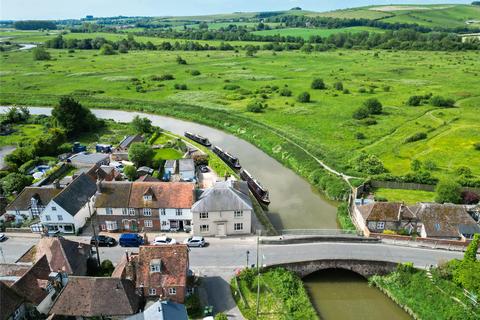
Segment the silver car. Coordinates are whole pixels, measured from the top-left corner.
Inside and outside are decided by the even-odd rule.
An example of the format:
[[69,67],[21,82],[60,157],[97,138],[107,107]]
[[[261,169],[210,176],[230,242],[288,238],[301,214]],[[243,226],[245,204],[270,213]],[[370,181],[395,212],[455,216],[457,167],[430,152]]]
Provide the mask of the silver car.
[[184,241],[184,244],[186,244],[190,247],[204,247],[206,243],[203,237],[198,236],[194,236],[189,238]]

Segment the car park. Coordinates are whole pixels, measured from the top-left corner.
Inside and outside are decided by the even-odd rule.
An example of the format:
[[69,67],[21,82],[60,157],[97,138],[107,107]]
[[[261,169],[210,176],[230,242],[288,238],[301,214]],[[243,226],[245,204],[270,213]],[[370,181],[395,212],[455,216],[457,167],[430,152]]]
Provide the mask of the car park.
[[140,235],[133,233],[128,233],[126,234],[121,234],[119,242],[120,246],[125,247],[139,247],[139,246],[144,244],[144,239]]
[[93,245],[98,244],[98,246],[102,246],[111,247],[115,246],[117,243],[117,242],[114,238],[102,235],[100,235],[96,237],[92,237],[90,242],[92,246]]
[[159,237],[155,237],[154,241],[151,243],[154,245],[170,245],[175,244],[177,243],[175,239],[169,237],[163,236],[157,236]]
[[206,243],[203,237],[195,236],[191,237],[190,237],[184,241],[184,244],[186,244],[190,247],[203,247],[207,244]]

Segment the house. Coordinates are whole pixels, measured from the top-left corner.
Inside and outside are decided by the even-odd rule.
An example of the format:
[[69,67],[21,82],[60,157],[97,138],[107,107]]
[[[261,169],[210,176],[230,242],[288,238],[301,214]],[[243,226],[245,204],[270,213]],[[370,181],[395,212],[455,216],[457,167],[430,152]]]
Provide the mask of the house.
[[51,200],[60,193],[62,189],[54,187],[53,188],[47,187],[25,187],[20,193],[6,208],[6,214],[14,216],[23,216],[27,217],[31,219],[40,215]]
[[14,290],[1,281],[0,282],[0,320],[16,320],[25,319],[26,311],[25,299],[19,294]]
[[32,247],[17,260],[18,263],[36,263],[45,256],[52,271],[63,272],[69,275],[73,275],[82,276],[87,274],[88,264],[88,260],[92,258],[92,249],[91,245],[65,239],[61,237],[45,237],[40,239],[36,245]]
[[108,165],[110,161],[110,157],[108,154],[100,153],[92,153],[83,152],[72,155],[67,161],[76,168],[89,168],[95,166]]
[[183,181],[191,181],[195,180],[195,165],[193,159],[180,159],[179,162],[179,171],[180,179]]
[[164,172],[165,174],[169,174],[171,177],[176,171],[177,161],[175,160],[166,160],[164,167]]
[[480,233],[480,227],[472,217],[468,213],[466,207],[462,205],[429,203],[420,203],[416,213],[422,223],[421,233],[421,237],[456,240],[464,240],[473,238],[474,233]]
[[112,231],[163,231],[188,229],[191,225],[192,215],[190,210],[194,200],[194,184],[177,182],[173,183],[161,182],[102,182],[99,186],[99,191],[96,196],[95,205],[97,215],[96,217],[101,230]]
[[144,166],[137,168],[137,174],[140,175],[152,175],[154,173],[154,169]]
[[105,165],[101,165],[95,172],[96,178],[97,179],[104,181],[119,181],[123,180],[120,172],[115,169],[114,167]]
[[149,306],[142,312],[127,318],[126,320],[189,320],[185,305],[177,303],[167,300],[159,300]]
[[192,216],[193,232],[195,235],[210,236],[222,236],[246,234],[251,233],[251,218],[253,207],[249,194],[248,186],[246,182],[229,180],[229,181],[216,182],[212,187],[205,190],[197,202],[191,208]]
[[64,189],[54,197],[52,199],[45,208],[40,215],[41,224],[47,229],[49,233],[58,232],[74,234],[79,231],[85,224],[87,218],[91,216],[90,211],[90,202],[92,197],[96,191],[96,185],[94,181],[83,172],[76,178]]
[[139,142],[143,142],[144,140],[142,136],[140,135],[129,135],[131,136],[126,136],[120,143],[116,149],[116,151],[123,152],[127,152],[130,146],[134,143]]
[[65,287],[61,292],[50,311],[50,314],[54,314],[59,316],[84,318],[91,317],[106,318],[132,315],[138,312],[141,307],[141,298],[137,293],[134,284],[131,280],[106,277],[85,277],[71,276]]
[[183,244],[176,244],[174,245],[141,246],[138,253],[127,254],[117,266],[113,272],[112,277],[118,277],[124,279],[131,279],[135,281],[136,288],[142,292],[146,298],[156,300],[161,299],[165,299],[179,303],[184,303],[187,292],[187,279],[189,271],[189,250],[187,246]]
[[421,225],[416,214],[417,208],[404,205],[406,204],[395,202],[374,202],[363,205],[356,205],[354,211],[354,217],[361,229],[367,232],[382,233],[386,230],[396,231],[394,232],[402,231],[409,234],[420,232]]

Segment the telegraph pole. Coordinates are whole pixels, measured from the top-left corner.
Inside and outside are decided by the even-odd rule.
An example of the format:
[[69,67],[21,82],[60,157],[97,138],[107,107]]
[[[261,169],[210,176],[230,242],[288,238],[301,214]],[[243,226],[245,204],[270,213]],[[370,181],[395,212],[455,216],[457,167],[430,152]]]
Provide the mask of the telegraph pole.
[[259,256],[259,237],[257,234],[257,244],[256,257],[257,275],[257,292],[256,311],[256,315],[258,319],[259,312],[260,294],[260,275]]

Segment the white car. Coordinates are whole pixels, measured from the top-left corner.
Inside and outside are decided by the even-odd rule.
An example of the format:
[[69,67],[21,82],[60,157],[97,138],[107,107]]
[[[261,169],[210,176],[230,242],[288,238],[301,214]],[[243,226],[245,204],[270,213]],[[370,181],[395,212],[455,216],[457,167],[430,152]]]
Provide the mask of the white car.
[[194,236],[189,238],[184,241],[184,244],[186,244],[190,247],[204,247],[206,243],[203,237],[198,236]]
[[155,237],[154,241],[151,243],[154,245],[172,245],[177,243],[175,239],[169,237],[163,236],[157,236],[159,237]]
[[5,235],[6,234],[0,233],[0,242],[2,242],[8,239],[7,238]]

